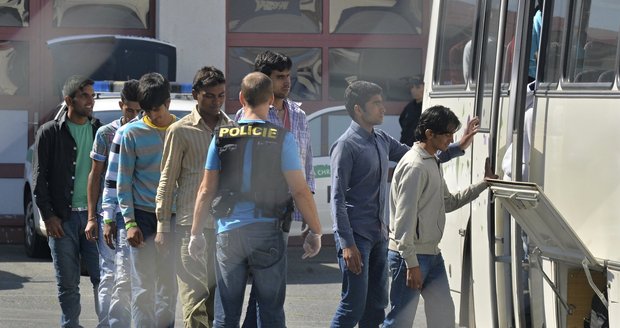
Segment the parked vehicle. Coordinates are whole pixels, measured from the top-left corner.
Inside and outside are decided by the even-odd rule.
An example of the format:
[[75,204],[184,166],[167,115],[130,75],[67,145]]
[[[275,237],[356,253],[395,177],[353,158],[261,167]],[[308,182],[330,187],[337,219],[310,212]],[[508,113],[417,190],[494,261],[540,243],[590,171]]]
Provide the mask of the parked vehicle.
[[[42,219],[41,214],[34,201],[34,196],[32,193],[32,162],[34,145],[28,149],[24,174],[24,235],[24,244],[27,255],[31,257],[46,257],[49,253],[49,248],[47,242],[47,235],[44,223]],[[121,117],[121,112],[118,105],[120,98],[119,93],[102,93],[97,95],[93,111],[93,116],[101,121],[103,125]],[[195,102],[189,94],[178,94],[173,96],[170,107],[170,112],[180,118],[188,114],[195,106]],[[56,109],[54,119],[67,110],[66,104],[62,103]]]

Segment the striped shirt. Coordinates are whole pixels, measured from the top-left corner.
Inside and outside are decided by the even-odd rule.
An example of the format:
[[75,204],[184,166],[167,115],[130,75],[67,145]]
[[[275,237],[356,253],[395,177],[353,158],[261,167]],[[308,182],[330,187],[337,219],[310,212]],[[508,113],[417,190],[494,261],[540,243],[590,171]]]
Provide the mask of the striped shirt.
[[[168,127],[156,127],[145,115],[143,119],[127,126],[121,139],[119,156],[117,189],[119,205],[125,222],[135,221],[134,210],[138,209],[155,214],[155,197],[161,173],[160,168],[165,135]],[[173,121],[176,121],[176,116]]]
[[[193,221],[193,213],[197,192],[202,180],[209,145],[213,135],[213,130],[209,128],[195,107],[192,112],[170,126],[165,138],[161,166],[161,176],[157,190],[156,199],[156,213],[158,221],[157,232],[171,232],[171,225],[172,206],[176,199],[176,225],[191,226]],[[232,120],[221,110],[217,126],[228,124]]]
[[[290,122],[291,131],[297,144],[302,167],[309,188],[314,194],[315,188],[315,179],[313,167],[313,160],[311,147],[310,136],[306,114],[300,107],[300,103],[294,102],[289,99],[285,99],[283,103],[285,109],[288,110],[288,115]],[[277,115],[277,111],[275,107],[271,106],[268,113],[268,121],[281,127],[285,127],[284,123]],[[302,221],[302,215],[296,207],[292,217],[294,221]],[[244,115],[243,107],[237,111],[235,119],[238,122]]]
[[118,127],[115,133],[110,146],[108,158],[108,165],[106,171],[104,183],[104,188],[102,194],[102,214],[104,221],[109,220],[115,220],[117,214],[120,210],[118,203],[116,185],[117,185],[118,163],[118,158],[120,147],[120,142],[124,131],[128,125],[139,120],[140,118],[136,117],[125,125]]

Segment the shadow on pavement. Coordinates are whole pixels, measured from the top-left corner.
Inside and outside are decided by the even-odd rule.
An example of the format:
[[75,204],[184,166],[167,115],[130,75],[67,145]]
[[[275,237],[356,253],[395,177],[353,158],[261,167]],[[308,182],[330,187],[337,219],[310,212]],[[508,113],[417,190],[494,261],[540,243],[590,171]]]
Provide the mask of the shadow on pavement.
[[0,290],[9,290],[20,289],[24,288],[24,283],[30,282],[31,278],[29,277],[25,277],[21,276],[8,272],[0,270]]

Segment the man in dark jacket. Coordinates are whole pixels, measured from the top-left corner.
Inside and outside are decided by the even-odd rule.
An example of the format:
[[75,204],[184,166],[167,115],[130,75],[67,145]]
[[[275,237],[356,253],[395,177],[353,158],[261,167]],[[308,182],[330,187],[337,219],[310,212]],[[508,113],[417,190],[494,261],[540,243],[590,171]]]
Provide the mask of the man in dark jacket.
[[415,139],[415,132],[422,110],[422,103],[424,92],[424,82],[423,77],[419,76],[407,79],[407,87],[410,91],[411,95],[413,99],[406,105],[399,117],[399,123],[401,127],[401,135],[400,142],[405,144],[411,147]]
[[62,312],[61,327],[79,327],[80,303],[79,283],[80,279],[80,255],[86,264],[95,295],[99,281],[98,252],[95,244],[87,240],[84,231],[88,220],[95,220],[98,218],[88,218],[87,203],[87,180],[91,165],[89,154],[92,147],[94,136],[101,123],[92,117],[95,96],[92,80],[77,76],[72,76],[63,85],[63,95],[67,109],[57,118],[44,124],[37,133],[33,163],[34,194],[36,203],[41,212],[44,221],[56,274],[58,297]]

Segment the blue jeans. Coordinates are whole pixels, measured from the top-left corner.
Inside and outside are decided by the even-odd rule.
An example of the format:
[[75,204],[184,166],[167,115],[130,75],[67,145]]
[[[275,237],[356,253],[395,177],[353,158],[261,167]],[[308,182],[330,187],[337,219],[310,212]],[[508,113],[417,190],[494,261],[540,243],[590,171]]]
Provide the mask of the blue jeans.
[[217,284],[215,300],[215,318],[214,327],[238,327],[242,310],[245,289],[249,274],[252,274],[258,308],[260,323],[263,327],[285,327],[284,303],[286,290],[287,259],[283,233],[275,223],[255,223],[218,234],[216,240],[216,276]]
[[62,221],[62,228],[64,232],[64,236],[60,238],[49,238],[48,243],[51,251],[56,277],[59,301],[62,313],[61,318],[61,327],[79,327],[79,316],[81,311],[79,287],[80,277],[80,255],[85,263],[89,274],[95,296],[95,307],[99,317],[97,297],[97,290],[100,278],[97,247],[95,243],[89,242],[86,238],[84,230],[87,222],[87,211],[73,211],[68,219]]
[[362,269],[361,274],[357,275],[348,270],[344,260],[339,235],[335,232],[336,247],[339,265],[342,273],[342,281],[341,300],[331,323],[331,327],[353,327],[359,323],[359,328],[370,327],[378,327],[383,322],[385,315],[385,308],[388,302],[388,291],[387,240],[382,239],[373,241],[354,234],[355,243],[361,255]]
[[428,327],[436,327],[440,328],[447,327],[453,328],[455,324],[455,310],[451,295],[443,258],[441,254],[435,255],[417,255],[420,269],[422,273],[423,283],[422,290],[409,288],[406,286],[407,272],[406,263],[398,252],[390,250],[388,254],[392,279],[390,294],[390,311],[386,317],[383,327],[405,327],[410,328],[413,324],[419,300],[420,292],[424,299],[425,310]]
[[110,249],[105,242],[103,236],[103,229],[105,225],[101,216],[98,216],[98,223],[99,229],[98,234],[98,238],[96,243],[99,254],[100,282],[98,286],[98,291],[97,295],[99,304],[100,315],[99,328],[109,327],[109,311],[112,294],[112,290],[114,286],[115,260],[115,254],[114,250]]
[[[256,290],[253,283],[252,285],[246,310],[246,314],[241,328],[259,328],[261,327],[259,318],[258,313],[258,305],[256,299]],[[288,241],[288,237],[289,233],[284,231],[283,236],[285,244],[285,247],[287,247]]]
[[[174,253],[171,246],[169,251],[164,254],[157,252],[154,240],[157,222],[155,213],[135,209],[135,220],[144,237],[144,245],[140,247],[130,247],[131,259],[131,270],[132,318],[136,327],[174,327],[177,293]],[[170,235],[169,245],[174,245],[174,233]]]
[[116,216],[117,237],[115,243],[114,266],[114,282],[111,295],[109,310],[109,324],[111,328],[120,328],[129,327],[131,320],[131,276],[130,247],[127,238],[127,233],[124,224],[124,220],[120,212]]

